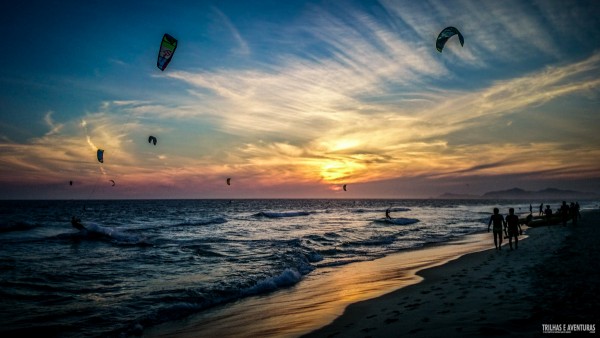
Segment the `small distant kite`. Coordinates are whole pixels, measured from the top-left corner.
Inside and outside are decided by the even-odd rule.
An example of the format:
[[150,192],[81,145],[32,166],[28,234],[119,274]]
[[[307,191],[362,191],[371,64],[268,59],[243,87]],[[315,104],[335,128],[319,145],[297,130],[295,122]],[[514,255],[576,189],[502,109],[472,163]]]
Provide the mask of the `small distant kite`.
[[228,186],[229,184],[230,186],[231,179],[232,178],[227,178],[226,182]]
[[114,180],[110,180],[108,181],[112,182],[112,186],[115,186],[115,181]]
[[160,47],[157,63],[157,67],[162,71],[164,71],[170,62],[172,58],[177,47],[177,40],[168,34],[164,34]]
[[73,181],[71,181],[73,180],[69,181],[70,186],[74,185],[73,184]]
[[157,143],[157,138],[153,136],[149,136],[148,141],[149,143],[153,143],[155,146]]
[[345,183],[343,186],[343,190],[346,191],[347,191],[347,186]]
[[98,149],[97,152],[97,158],[100,163],[103,163],[103,158],[104,150],[102,149]]
[[464,44],[464,39],[462,34],[454,27],[448,27],[444,29],[443,29],[439,34],[436,41],[436,49],[441,53],[446,43],[449,38],[455,35],[458,35],[459,41],[462,47]]

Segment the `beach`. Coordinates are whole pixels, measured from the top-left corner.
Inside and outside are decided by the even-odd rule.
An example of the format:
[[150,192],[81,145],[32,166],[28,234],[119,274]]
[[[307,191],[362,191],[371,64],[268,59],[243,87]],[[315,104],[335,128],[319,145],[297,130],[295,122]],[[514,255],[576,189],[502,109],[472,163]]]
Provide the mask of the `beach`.
[[445,265],[417,272],[424,278],[422,282],[374,299],[350,305],[343,314],[332,323],[304,337],[430,337],[497,336],[501,335],[528,336],[558,330],[577,332],[588,332],[595,329],[598,319],[599,295],[598,290],[600,250],[597,241],[599,237],[600,210],[585,212],[576,226],[552,226],[527,229],[528,238],[519,242],[519,249],[511,251],[505,243],[501,251],[491,250],[466,255]]

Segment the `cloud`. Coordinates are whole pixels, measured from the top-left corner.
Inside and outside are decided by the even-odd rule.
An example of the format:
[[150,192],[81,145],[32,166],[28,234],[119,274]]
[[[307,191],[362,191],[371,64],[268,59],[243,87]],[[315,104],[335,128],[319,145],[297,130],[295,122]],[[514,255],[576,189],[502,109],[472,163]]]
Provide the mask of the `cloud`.
[[212,7],[213,11],[218,15],[222,22],[224,26],[228,28],[238,45],[236,52],[242,55],[250,55],[251,51],[247,42],[242,36],[239,31],[227,16],[221,11],[217,7]]
[[[31,181],[52,182],[75,176],[91,181],[112,177],[121,186],[181,191],[194,188],[207,193],[221,186],[225,176],[236,177],[235,183],[259,188],[303,184],[311,186],[412,179],[447,181],[471,177],[494,177],[532,173],[545,177],[600,176],[595,159],[599,157],[600,141],[590,124],[551,113],[574,99],[580,105],[593,104],[599,94],[600,52],[592,53],[576,61],[566,57],[556,42],[577,24],[560,25],[558,36],[553,36],[536,13],[555,13],[549,20],[558,26],[565,14],[556,14],[555,3],[531,5],[518,2],[396,2],[382,0],[376,9],[309,7],[305,14],[284,29],[290,41],[300,41],[298,49],[273,46],[268,50],[270,63],[249,59],[233,67],[194,69],[177,67],[159,76],[177,90],[166,92],[161,88],[140,98],[129,92],[101,103],[95,112],[82,112],[57,124],[50,110],[43,118],[50,131],[19,145],[4,138],[0,160],[2,178],[17,174]],[[442,55],[435,50],[434,39],[447,22],[456,23],[466,36],[465,48],[452,43]],[[250,43],[222,11],[213,9],[235,40],[238,52],[248,56]],[[513,129],[542,125],[545,131],[533,130],[525,136],[510,134]],[[105,148],[106,163],[99,165],[95,159],[96,148]],[[529,55],[541,55],[543,62],[531,69]],[[160,138],[156,148],[146,141],[149,133]],[[598,119],[582,113],[588,123]],[[578,135],[571,140],[565,132]]]
[[[457,12],[440,5],[432,16],[415,16],[423,19],[416,22],[410,14],[419,6],[382,2],[392,19],[392,24],[385,24],[369,15],[349,9],[334,14],[314,9],[309,16],[309,23],[301,29],[320,42],[320,52],[308,58],[291,55],[280,55],[278,63],[251,69],[224,69],[198,72],[184,71],[171,72],[166,76],[190,85],[210,108],[204,110],[209,115],[221,117],[215,127],[231,135],[238,135],[242,143],[227,150],[230,159],[235,158],[241,163],[250,163],[256,172],[279,172],[282,177],[293,171],[288,164],[296,163],[295,176],[304,179],[347,180],[364,181],[401,176],[438,175],[496,174],[515,171],[524,172],[541,163],[559,168],[567,164],[560,162],[551,163],[536,159],[533,164],[523,156],[500,162],[494,160],[499,154],[516,153],[535,154],[555,146],[519,143],[483,148],[490,140],[481,138],[470,130],[486,127],[490,117],[499,117],[522,112],[568,96],[597,92],[600,81],[594,76],[598,71],[600,54],[595,54],[582,61],[551,66],[516,77],[495,81],[480,89],[449,89],[434,85],[436,79],[444,79],[451,73],[422,40],[438,34],[434,19]],[[519,49],[528,44],[527,39],[543,39],[534,48],[544,53],[555,54],[553,40],[544,39],[545,33],[538,19],[523,15],[511,26],[508,18],[495,21],[496,28],[482,28],[483,44],[458,56],[466,58],[466,62],[477,67],[489,67],[486,63],[472,60],[485,50],[489,53],[503,43]],[[487,4],[479,5],[465,5],[466,11],[459,18],[471,15],[479,23],[506,12],[508,7]],[[450,134],[474,134],[470,142],[458,148],[448,143]],[[417,32],[417,37],[398,33],[403,26]],[[508,126],[527,118],[514,116]],[[506,30],[501,37],[492,37],[501,28]],[[488,153],[478,158],[472,158],[473,153]],[[522,9],[529,13],[535,9],[528,7]]]
[[59,133],[63,127],[63,125],[61,124],[57,124],[53,121],[52,116],[53,112],[52,111],[48,111],[43,119],[50,128],[51,130],[45,135],[50,135]]

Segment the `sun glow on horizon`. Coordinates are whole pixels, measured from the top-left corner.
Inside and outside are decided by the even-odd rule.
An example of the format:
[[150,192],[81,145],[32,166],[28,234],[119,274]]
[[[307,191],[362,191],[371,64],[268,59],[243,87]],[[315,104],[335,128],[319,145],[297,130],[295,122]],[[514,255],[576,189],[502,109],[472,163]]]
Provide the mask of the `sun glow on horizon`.
[[327,160],[320,166],[320,174],[323,179],[327,182],[338,182],[343,179],[350,177],[358,171],[364,170],[365,166],[359,163],[347,160]]

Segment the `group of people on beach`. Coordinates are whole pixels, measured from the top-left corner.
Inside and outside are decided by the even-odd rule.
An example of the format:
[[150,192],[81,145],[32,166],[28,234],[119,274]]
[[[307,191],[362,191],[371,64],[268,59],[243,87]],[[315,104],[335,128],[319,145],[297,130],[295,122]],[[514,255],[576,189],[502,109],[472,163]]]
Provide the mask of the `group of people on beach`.
[[488,224],[488,233],[490,230],[490,226],[493,226],[494,243],[496,250],[501,250],[501,247],[503,239],[503,232],[509,240],[510,250],[513,250],[512,240],[514,237],[515,243],[515,249],[518,249],[518,236],[522,234],[522,229],[519,223],[519,217],[514,214],[514,208],[509,208],[509,214],[505,217],[500,214],[498,208],[494,208],[493,213]]
[[562,201],[562,203],[557,209],[555,213],[553,211],[550,207],[550,205],[546,205],[546,209],[543,209],[544,204],[542,202],[539,207],[539,216],[545,216],[548,220],[554,216],[559,215],[565,227],[568,220],[572,220],[572,224],[576,226],[578,219],[582,218],[581,217],[580,210],[580,206],[578,202],[571,202],[567,205],[566,201]]
[[[577,225],[577,220],[581,218],[580,209],[579,205],[576,201],[575,203],[571,202],[570,205],[565,202],[567,201],[562,201],[562,205],[558,208],[557,212],[560,216],[563,226],[566,226],[568,220],[572,220],[572,225]],[[548,205],[547,207],[546,217],[550,218],[552,216],[552,212]]]
[[[505,217],[500,214],[498,208],[494,208],[488,224],[488,233],[493,224],[494,243],[496,250],[501,250],[503,232],[509,240],[510,250],[513,250],[512,241],[514,237],[516,250],[518,247],[518,236],[522,234],[522,230],[518,216],[514,214],[514,208],[509,208],[509,214]],[[549,205],[546,205],[546,210],[543,209],[545,203],[541,203],[539,207],[539,216],[545,216],[549,225],[552,217],[559,216],[563,226],[566,226],[568,221],[571,220],[573,225],[577,225],[577,220],[581,218],[579,202],[572,202],[568,205],[565,200],[562,203],[554,214]],[[526,220],[529,221],[533,218],[533,208],[530,203],[530,213]]]

